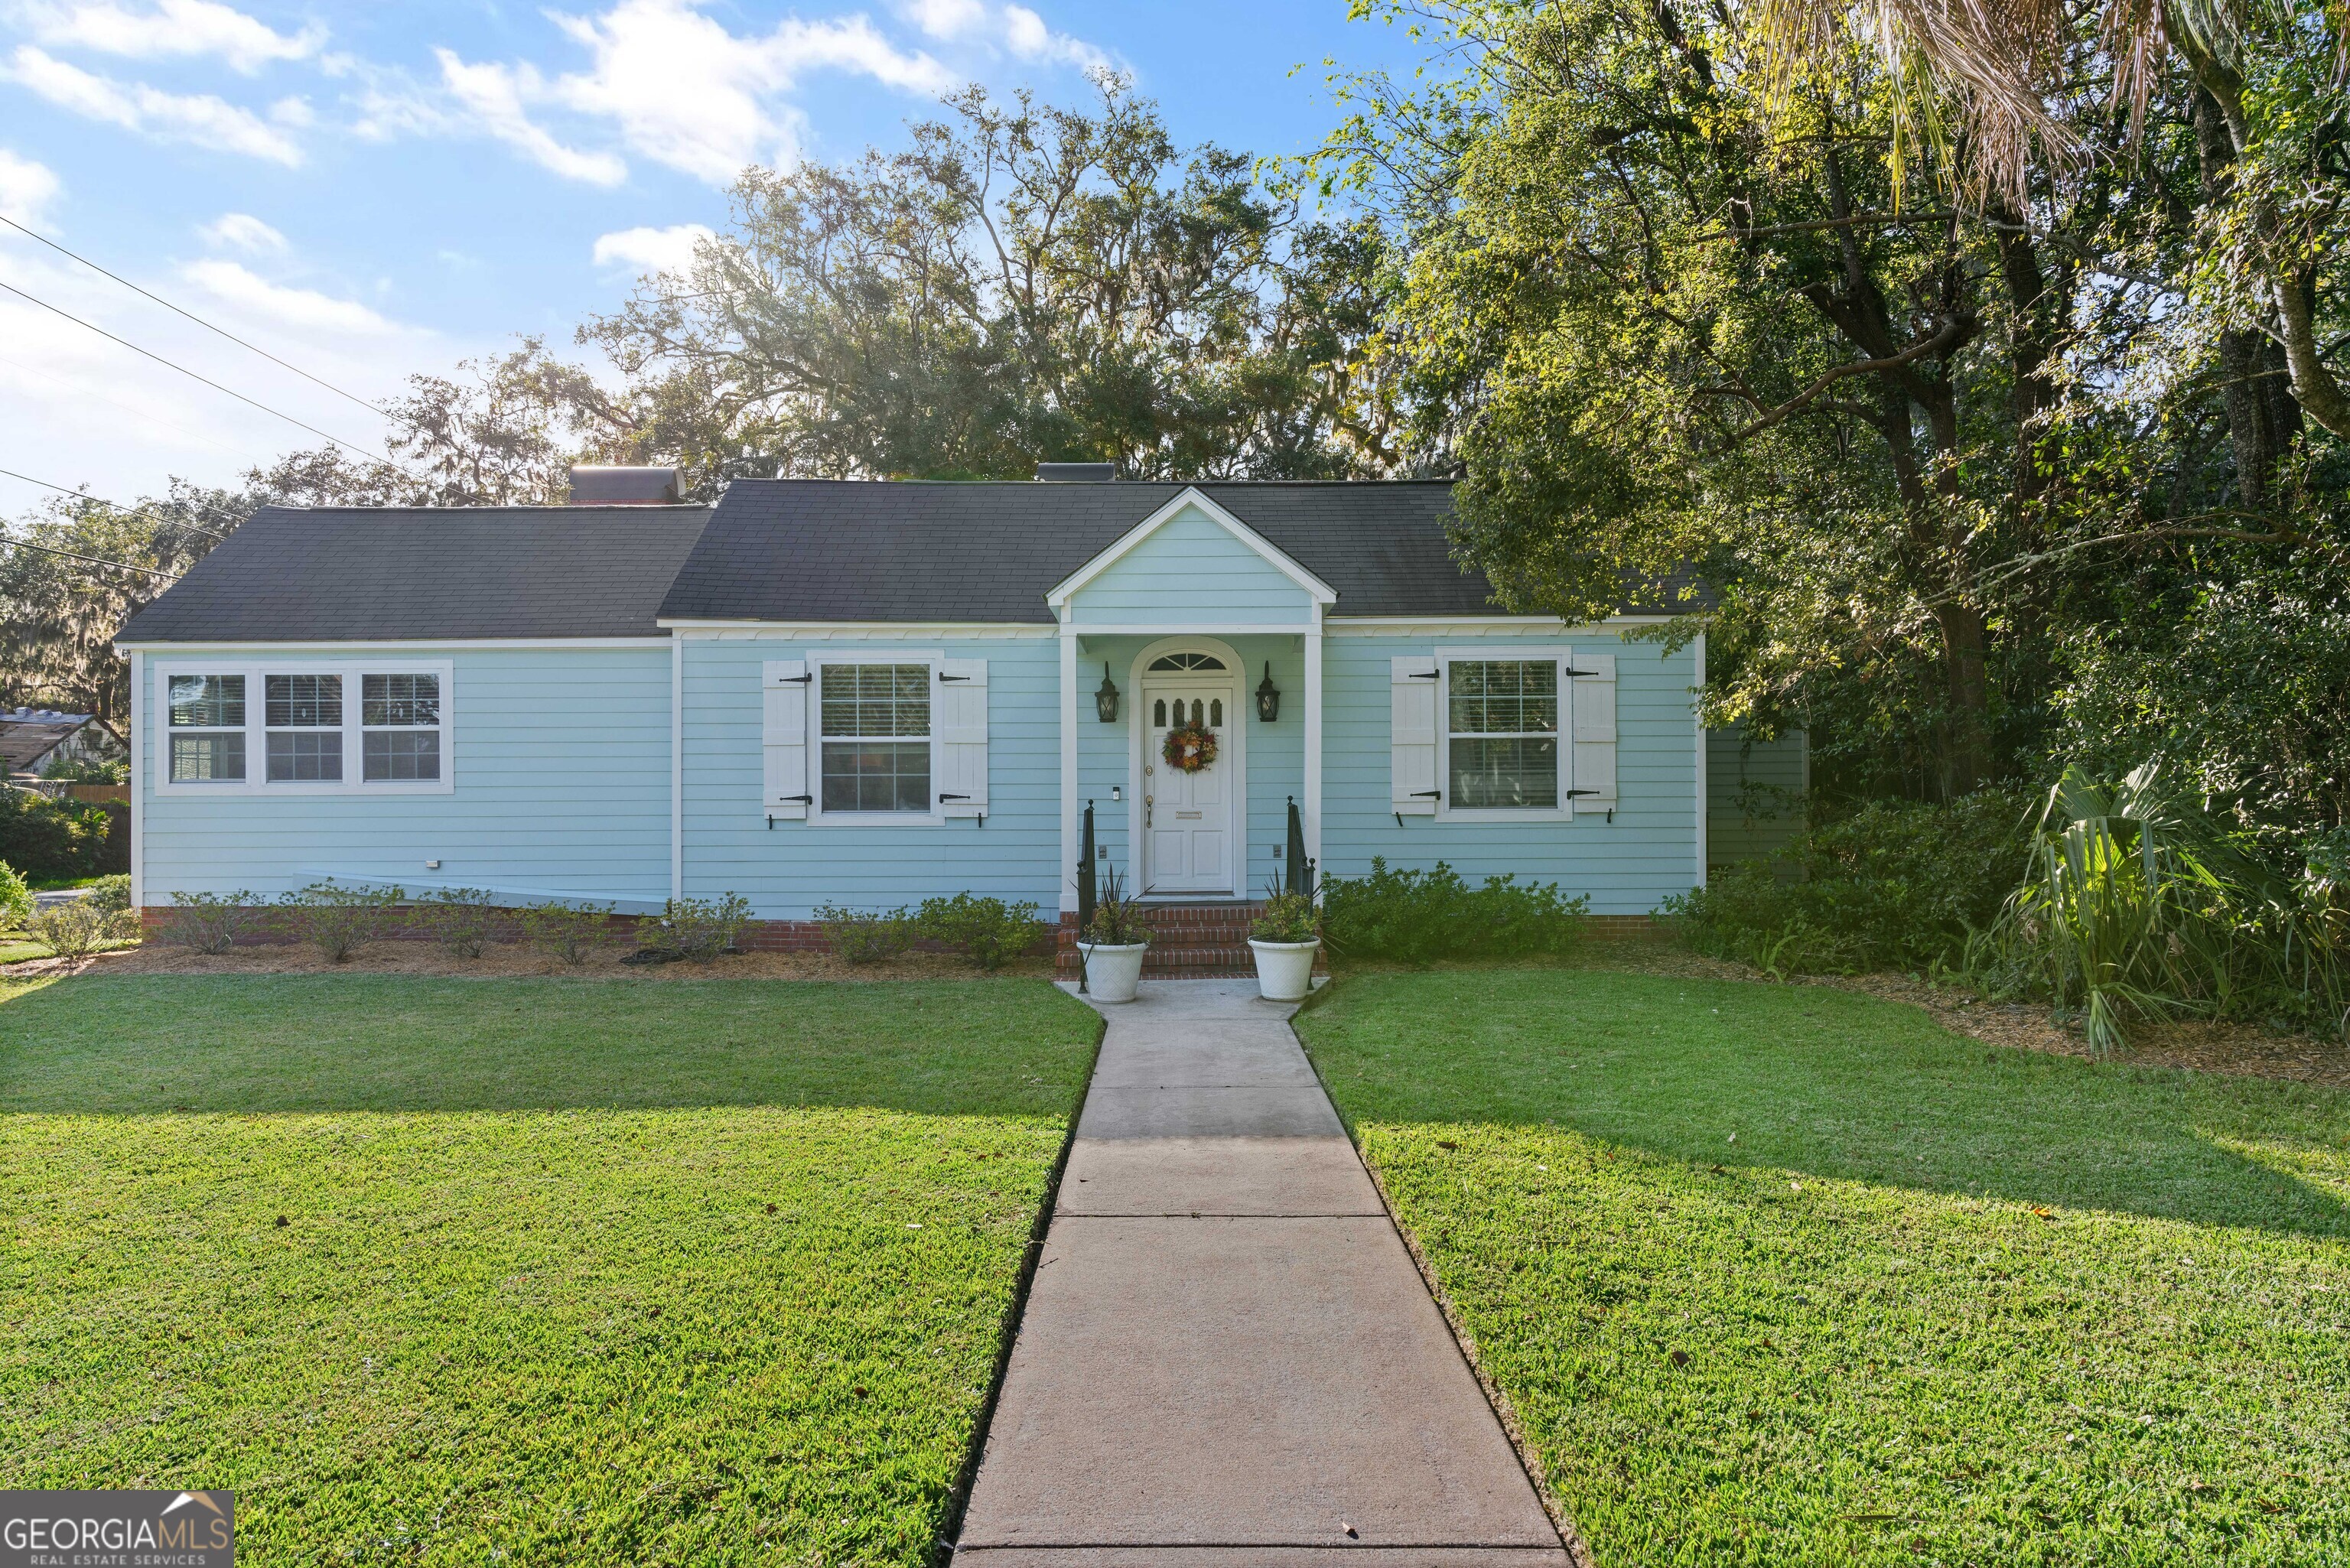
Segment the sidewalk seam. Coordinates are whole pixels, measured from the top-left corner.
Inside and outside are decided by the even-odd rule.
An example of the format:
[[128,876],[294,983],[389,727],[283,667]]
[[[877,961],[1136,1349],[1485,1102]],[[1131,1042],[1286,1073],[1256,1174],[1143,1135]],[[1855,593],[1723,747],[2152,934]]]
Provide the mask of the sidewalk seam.
[[[1359,1133],[1337,1096],[1331,1091],[1313,1051],[1295,1027],[1295,1015],[1287,1022],[1320,1086],[1338,1116],[1349,1144],[1379,1198],[1388,1223],[1400,1241],[1516,1457],[1522,1469],[1575,1568],[1596,1568],[1596,1560],[1561,1501],[1555,1495],[1534,1456],[1531,1442],[1505,1393],[1497,1386],[1476,1353],[1475,1343],[1411,1231],[1401,1224],[1380,1174],[1363,1155]],[[1320,987],[1309,1001],[1325,999],[1336,985]]]

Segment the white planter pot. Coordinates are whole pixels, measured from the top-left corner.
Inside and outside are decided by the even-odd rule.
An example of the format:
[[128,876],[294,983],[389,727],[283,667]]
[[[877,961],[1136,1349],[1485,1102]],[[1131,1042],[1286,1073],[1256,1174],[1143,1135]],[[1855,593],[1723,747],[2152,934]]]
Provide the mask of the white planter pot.
[[1308,994],[1318,940],[1299,943],[1270,942],[1251,938],[1249,945],[1253,952],[1262,997],[1277,1001],[1301,1001]]
[[1108,945],[1078,943],[1085,965],[1086,992],[1090,1000],[1102,1002],[1126,1002],[1135,998],[1144,958],[1148,944]]

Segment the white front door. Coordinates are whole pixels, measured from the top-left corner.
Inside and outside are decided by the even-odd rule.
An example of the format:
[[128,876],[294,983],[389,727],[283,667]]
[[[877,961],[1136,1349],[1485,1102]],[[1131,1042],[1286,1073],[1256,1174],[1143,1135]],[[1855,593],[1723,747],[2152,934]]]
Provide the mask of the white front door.
[[[1235,763],[1230,746],[1239,718],[1234,686],[1192,680],[1144,684],[1141,695],[1145,721],[1142,777],[1145,857],[1142,892],[1147,895],[1179,893],[1233,893]],[[1217,735],[1217,759],[1199,771],[1187,773],[1166,763],[1163,748],[1170,731],[1195,722]]]

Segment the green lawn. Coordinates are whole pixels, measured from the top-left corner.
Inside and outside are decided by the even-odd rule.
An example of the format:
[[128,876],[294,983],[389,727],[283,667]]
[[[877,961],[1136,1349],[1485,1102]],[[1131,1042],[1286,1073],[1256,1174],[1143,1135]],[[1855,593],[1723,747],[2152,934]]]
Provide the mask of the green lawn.
[[1605,1564],[2340,1563],[2350,1560],[2350,1096],[2278,1083],[2155,1072],[1991,1048],[1949,1034],[1915,1009],[1835,991],[1587,971],[1486,971],[1352,977],[1299,1022],[1317,1065],[1497,1383],[1513,1403],[1554,1490]]
[[0,1282],[0,1449],[10,1486],[230,1486],[239,1490],[240,1549],[256,1563],[923,1563],[979,1418],[1024,1250],[1099,1031],[1095,1016],[1040,981],[829,984],[329,977],[84,979],[0,989],[0,1178],[13,1265]]

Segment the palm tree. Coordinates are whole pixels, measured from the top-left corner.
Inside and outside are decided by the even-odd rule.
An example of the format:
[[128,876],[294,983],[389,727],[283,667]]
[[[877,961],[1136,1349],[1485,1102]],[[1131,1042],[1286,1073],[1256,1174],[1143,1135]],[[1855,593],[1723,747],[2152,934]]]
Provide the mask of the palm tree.
[[2329,46],[2334,66],[2324,91],[2338,101],[2315,118],[2330,123],[2345,113],[2338,100],[2350,65],[2350,5],[2344,0],[2095,0],[2084,11],[2043,0],[1760,0],[1752,13],[1767,103],[1788,104],[1815,70],[1856,39],[1876,47],[1899,87],[1895,158],[1918,136],[1959,154],[1960,198],[2020,217],[2028,213],[2032,175],[2043,164],[2061,173],[2083,161],[2085,143],[2068,119],[2082,105],[2064,79],[2086,50],[2103,54],[2111,76],[2113,105],[2127,109],[2135,133],[2158,78],[2175,53],[2196,88],[2199,120],[2207,117],[2224,151],[2225,198],[2239,208],[2245,237],[2241,265],[2261,308],[2262,329],[2282,350],[2294,396],[2306,414],[2334,434],[2350,439],[2350,393],[2324,357],[2316,275],[2326,247],[2319,234],[2350,207],[2350,185],[2314,154],[2290,168],[2263,156],[2264,127],[2246,101],[2247,52],[2261,47],[2303,52]]

